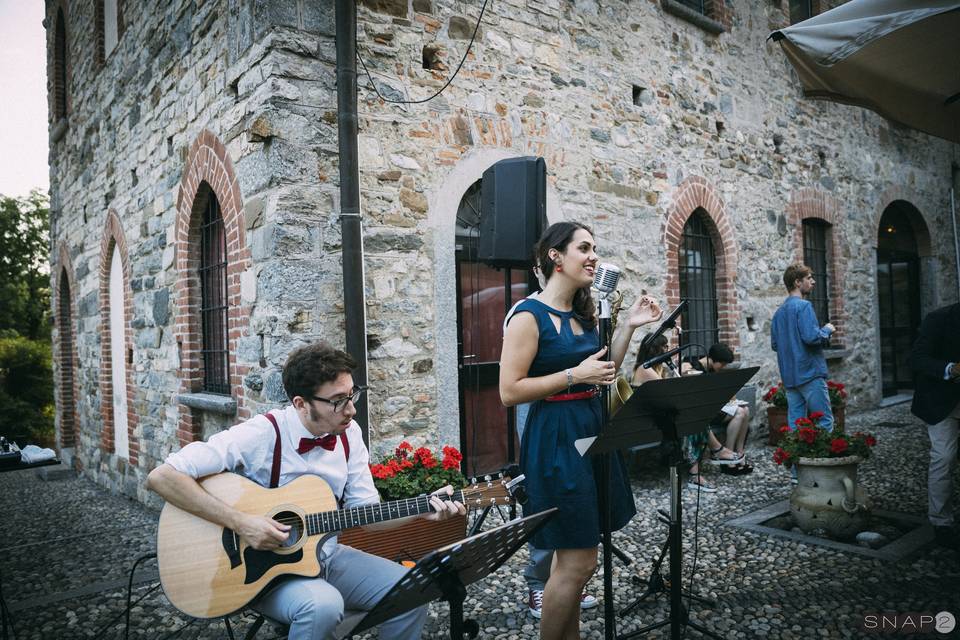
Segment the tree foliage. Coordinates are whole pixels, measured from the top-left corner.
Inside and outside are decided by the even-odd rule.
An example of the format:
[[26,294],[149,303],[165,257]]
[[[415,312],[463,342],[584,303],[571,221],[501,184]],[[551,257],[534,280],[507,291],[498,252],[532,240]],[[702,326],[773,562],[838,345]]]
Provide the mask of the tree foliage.
[[26,198],[15,198],[0,196],[0,336],[21,336],[34,340],[48,341],[50,337],[50,295],[48,261],[49,202],[45,193],[35,190]]
[[54,426],[54,401],[51,346],[47,341],[32,340],[22,337],[0,338],[0,432],[21,444],[36,443],[50,444],[53,440]]

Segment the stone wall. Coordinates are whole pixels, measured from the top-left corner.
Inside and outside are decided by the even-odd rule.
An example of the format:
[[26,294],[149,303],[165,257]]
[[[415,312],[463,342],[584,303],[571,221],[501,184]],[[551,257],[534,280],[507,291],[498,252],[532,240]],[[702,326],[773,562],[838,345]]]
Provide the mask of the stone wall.
[[[786,21],[782,7],[745,0],[727,1],[719,14],[728,30],[716,36],[649,1],[501,0],[489,3],[472,50],[451,86],[424,104],[396,105],[381,101],[361,74],[359,108],[372,446],[385,451],[402,438],[445,444],[459,438],[454,245],[455,213],[462,194],[496,159],[541,154],[548,164],[548,217],[591,223],[605,259],[623,266],[628,301],[643,287],[664,300],[675,299],[676,228],[695,206],[706,206],[727,264],[719,289],[723,332],[744,363],[761,365],[758,384],[776,381],[776,364],[768,345],[769,319],[784,295],[779,276],[798,251],[797,219],[825,211],[831,216],[839,279],[836,299],[846,356],[831,362],[834,377],[849,382],[855,407],[875,405],[879,394],[874,256],[880,214],[894,200],[907,200],[919,210],[932,239],[924,279],[939,305],[957,298],[948,227],[951,145],[896,126],[862,109],[803,100],[783,54],[765,36]],[[93,3],[78,0],[63,7],[68,27],[68,113],[65,123],[51,121],[52,274],[68,279],[75,312],[77,461],[97,481],[146,500],[142,479],[172,449],[284,401],[279,368],[292,348],[320,337],[343,344],[333,3],[302,0],[174,2],[124,11],[123,36],[101,68],[96,62]],[[449,0],[364,0],[358,13],[360,52],[384,97],[422,99],[441,88],[469,44],[481,3]],[[238,412],[226,416],[186,407],[177,395],[196,391],[195,328],[190,325],[190,227],[200,182],[207,178],[232,226],[231,385]],[[102,374],[101,249],[110,209],[115,211],[125,239],[131,306],[128,392],[139,450],[135,465],[104,447]],[[62,4],[47,1],[49,26]]]

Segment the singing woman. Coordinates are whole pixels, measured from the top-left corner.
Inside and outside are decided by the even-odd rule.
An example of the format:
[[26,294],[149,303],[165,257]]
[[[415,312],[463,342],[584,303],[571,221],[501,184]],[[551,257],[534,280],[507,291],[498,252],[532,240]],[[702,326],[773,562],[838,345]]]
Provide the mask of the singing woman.
[[[610,345],[611,357],[607,359],[607,348],[600,346],[596,308],[589,290],[599,261],[591,228],[575,222],[560,222],[548,227],[533,250],[547,283],[539,297],[522,302],[507,325],[501,359],[500,386],[501,401],[507,406],[532,402],[521,444],[520,464],[526,479],[528,501],[524,511],[531,513],[555,507],[559,511],[533,538],[534,547],[555,550],[554,566],[543,593],[541,635],[544,640],[579,638],[580,594],[596,567],[601,528],[594,457],[583,458],[574,447],[575,440],[599,434],[601,413],[598,385],[612,385],[636,327],[657,321],[663,312],[653,299],[644,295],[632,307],[625,322],[621,321]],[[613,531],[622,528],[636,512],[626,470],[619,455],[611,456],[610,510]]]

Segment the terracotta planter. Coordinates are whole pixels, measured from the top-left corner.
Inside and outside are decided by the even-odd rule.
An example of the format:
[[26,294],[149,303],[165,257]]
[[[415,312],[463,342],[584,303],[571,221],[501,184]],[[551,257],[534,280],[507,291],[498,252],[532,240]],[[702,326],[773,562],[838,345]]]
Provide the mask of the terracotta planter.
[[798,526],[806,533],[823,528],[835,539],[849,539],[865,529],[869,521],[872,503],[869,497],[858,484],[858,464],[863,460],[856,455],[837,458],[799,458],[797,465],[799,482],[794,488],[790,498],[791,512]]
[[781,407],[769,406],[767,410],[768,438],[768,444],[774,446],[778,444],[783,435],[778,431],[783,425],[787,424],[787,407]]
[[387,531],[369,531],[362,528],[354,528],[343,531],[339,537],[339,543],[391,560],[418,560],[430,552],[439,548],[458,541],[466,537],[467,517],[463,515],[450,518],[441,522],[434,522],[418,519]]

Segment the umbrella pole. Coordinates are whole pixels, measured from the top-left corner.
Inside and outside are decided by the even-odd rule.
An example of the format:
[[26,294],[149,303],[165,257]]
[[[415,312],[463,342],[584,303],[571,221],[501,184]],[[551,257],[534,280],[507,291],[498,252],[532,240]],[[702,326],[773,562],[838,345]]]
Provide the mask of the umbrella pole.
[[[958,298],[958,302],[960,302],[960,240],[958,240],[957,222],[955,198],[955,188],[951,186],[950,194],[951,208],[951,219],[952,223],[955,248],[955,253],[957,276]],[[957,175],[955,171],[953,175]],[[957,181],[955,177],[953,181]]]

